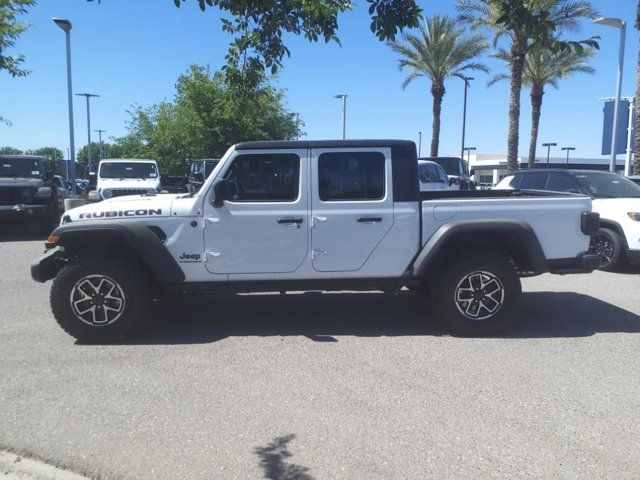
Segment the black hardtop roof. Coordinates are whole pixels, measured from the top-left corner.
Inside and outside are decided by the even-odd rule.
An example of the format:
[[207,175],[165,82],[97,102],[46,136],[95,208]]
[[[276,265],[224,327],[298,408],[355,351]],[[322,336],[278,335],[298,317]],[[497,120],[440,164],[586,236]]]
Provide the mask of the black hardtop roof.
[[0,155],[0,160],[3,159],[16,159],[35,160],[44,160],[44,156],[30,155]]
[[386,147],[409,146],[414,146],[414,142],[409,140],[379,139],[363,139],[355,140],[307,140],[285,141],[255,141],[239,143],[235,145],[235,150],[250,150],[273,149],[297,149],[320,148],[331,148]]
[[438,161],[436,160],[440,159],[449,159],[462,160],[467,161],[461,157],[453,156],[438,156],[436,157],[419,157],[418,160]]

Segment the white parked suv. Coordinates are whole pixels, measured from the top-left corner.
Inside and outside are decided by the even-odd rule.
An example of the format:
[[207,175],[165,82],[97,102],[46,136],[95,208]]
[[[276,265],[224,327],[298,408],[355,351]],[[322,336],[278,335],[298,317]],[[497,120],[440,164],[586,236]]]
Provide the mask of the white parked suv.
[[593,200],[593,210],[600,214],[600,228],[592,243],[592,249],[602,256],[601,270],[613,270],[626,262],[640,266],[640,186],[629,179],[610,172],[583,170],[539,169],[519,171],[504,177],[494,189],[545,190],[590,195]]
[[154,160],[128,159],[108,159],[101,161],[98,167],[96,189],[89,194],[90,201],[98,201],[126,195],[155,194],[161,192],[161,182],[157,164]]
[[418,175],[420,186],[420,192],[438,191],[457,190],[459,189],[450,185],[449,179],[443,168],[438,164],[434,162],[425,160],[418,160]]
[[396,291],[406,286],[433,300],[435,316],[455,331],[467,335],[484,335],[503,327],[513,318],[510,313],[521,292],[520,277],[540,274],[589,272],[600,264],[600,256],[588,253],[590,236],[598,230],[598,215],[591,212],[591,197],[548,192],[532,194],[518,192],[472,191],[419,192],[415,143],[401,140],[346,140],[324,141],[246,142],[230,148],[199,190],[191,194],[173,194],[114,198],[68,211],[47,242],[48,253],[31,265],[32,278],[40,283],[52,279],[51,305],[54,316],[62,328],[83,342],[119,341],[142,317],[151,300],[173,293],[193,293],[335,290],[369,290]]

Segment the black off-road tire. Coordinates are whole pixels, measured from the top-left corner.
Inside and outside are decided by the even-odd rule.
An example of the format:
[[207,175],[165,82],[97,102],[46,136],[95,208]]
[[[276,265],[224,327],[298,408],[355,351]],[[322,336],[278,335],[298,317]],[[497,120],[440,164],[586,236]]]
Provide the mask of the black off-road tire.
[[604,271],[615,271],[620,267],[624,259],[624,243],[622,237],[616,232],[608,228],[600,228],[598,232],[591,242],[590,251],[599,254],[602,260],[602,264],[598,268]]
[[38,223],[39,233],[43,236],[49,236],[52,231],[58,226],[60,220],[60,216],[57,208],[55,203],[49,204],[46,212],[38,218]]
[[[151,290],[147,276],[133,263],[112,257],[105,256],[95,258],[85,257],[61,269],[53,281],[50,297],[52,311],[59,325],[68,333],[82,343],[111,343],[120,341],[147,315],[151,301]],[[121,304],[104,294],[110,287],[109,281],[117,286],[110,296],[117,298],[121,297],[123,301],[120,314],[109,324],[105,313],[106,307],[119,308]],[[85,322],[74,310],[72,299],[76,301],[75,310],[79,312],[87,307],[95,306],[99,324],[93,323],[90,313],[85,315]],[[77,298],[83,298],[84,292],[102,296],[94,300],[82,300],[79,304]],[[105,279],[101,291],[93,289],[93,285],[100,284],[101,279]],[[78,290],[78,286],[83,280],[85,284]],[[114,315],[113,310],[106,313]],[[87,278],[92,285],[86,284]]]
[[432,301],[440,321],[454,333],[465,336],[483,336],[495,333],[505,328],[511,321],[511,311],[521,295],[521,285],[520,280],[513,266],[503,254],[497,251],[490,250],[464,255],[446,266],[433,284]]

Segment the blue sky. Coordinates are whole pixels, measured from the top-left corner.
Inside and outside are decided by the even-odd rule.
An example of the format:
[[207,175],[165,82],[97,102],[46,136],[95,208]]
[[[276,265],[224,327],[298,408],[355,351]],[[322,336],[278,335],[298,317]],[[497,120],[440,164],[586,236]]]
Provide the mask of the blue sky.
[[[208,64],[215,70],[223,64],[229,38],[221,32],[218,10],[199,11],[196,0],[190,0],[177,10],[171,0],[102,0],[102,5],[81,0],[41,0],[26,17],[33,26],[19,41],[16,51],[25,54],[33,74],[27,78],[13,79],[4,72],[0,74],[0,115],[11,120],[13,126],[0,126],[0,145],[9,145],[24,149],[54,144],[66,152],[68,136],[64,33],[51,21],[52,17],[68,18],[73,22],[72,45],[74,91],[99,93],[101,97],[92,101],[92,129],[107,129],[107,137],[125,135],[127,111],[133,103],[147,106],[172,97],[176,78],[193,63]],[[314,44],[295,37],[286,38],[292,54],[285,62],[277,80],[279,86],[287,90],[288,107],[305,121],[307,136],[314,139],[337,138],[341,135],[341,103],[332,96],[338,93],[348,93],[347,138],[407,138],[417,140],[419,130],[423,132],[423,153],[428,151],[431,128],[431,98],[427,80],[414,81],[404,92],[400,87],[403,75],[397,68],[397,57],[371,34],[364,0],[358,0],[356,9],[341,16],[339,35],[343,44]],[[619,34],[612,28],[586,24],[576,37],[601,36],[601,48],[592,63],[598,72],[593,76],[579,75],[562,82],[558,91],[550,89],[545,96],[539,141],[576,146],[575,157],[599,157],[602,119],[600,98],[614,95]],[[506,151],[508,83],[486,88],[487,75],[478,72],[469,93],[467,145],[476,146],[479,153],[501,153]],[[603,15],[621,18],[629,23],[622,95],[633,95],[639,34],[632,27],[636,2],[631,0],[594,0],[593,4]],[[456,154],[460,146],[463,83],[455,78],[447,82],[442,116],[441,154]],[[75,97],[74,104],[76,148],[86,143],[86,118],[84,98]],[[426,15],[441,14],[455,15],[454,0],[425,0],[419,2]],[[523,90],[520,152],[527,152],[530,123],[529,91]],[[494,72],[503,70],[501,63],[486,59]]]

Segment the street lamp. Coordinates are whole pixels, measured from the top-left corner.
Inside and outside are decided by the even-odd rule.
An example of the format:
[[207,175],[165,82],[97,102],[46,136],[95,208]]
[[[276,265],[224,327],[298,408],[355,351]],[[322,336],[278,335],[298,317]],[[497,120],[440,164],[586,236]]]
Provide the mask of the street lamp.
[[573,147],[562,147],[561,150],[566,151],[566,161],[567,167],[569,164],[569,157],[570,151],[573,151],[577,148]]
[[337,99],[342,99],[343,103],[342,118],[342,139],[346,139],[346,103],[347,95],[345,94],[338,94],[333,97]]
[[616,144],[617,134],[618,114],[621,92],[622,77],[624,61],[624,57],[626,30],[626,22],[623,21],[617,18],[599,18],[593,21],[597,24],[609,26],[620,30],[620,36],[618,62],[617,75],[616,92],[614,104],[613,125],[612,133],[611,150],[610,171],[615,172],[616,168]]
[[87,114],[87,122],[88,144],[87,148],[88,152],[88,170],[90,174],[93,170],[91,142],[91,136],[90,113],[90,97],[99,97],[99,95],[88,93],[78,93],[77,96],[83,96],[86,98]]
[[418,152],[418,156],[420,159],[421,155],[421,149],[422,137],[422,133],[423,132],[419,131],[419,137]]
[[550,155],[550,148],[553,146],[557,146],[557,143],[544,143],[543,142],[542,147],[547,147],[547,158],[546,162],[548,168],[549,165]]
[[93,131],[97,132],[99,135],[99,160],[101,160],[104,158],[104,154],[102,137],[102,133],[104,133],[107,131],[105,130],[98,129]]
[[69,160],[71,163],[72,189],[73,193],[76,193],[76,185],[75,154],[74,131],[73,106],[72,81],[71,70],[71,58],[70,33],[72,26],[71,22],[66,19],[53,18],[54,23],[60,27],[65,32],[66,44],[67,77],[68,97],[68,110],[69,124],[70,146],[70,156]]
[[[464,151],[468,152],[467,153],[467,162],[470,163],[470,155],[471,151],[474,151],[478,149],[475,147],[464,147]],[[464,155],[463,153],[463,157],[464,159]]]
[[464,89],[463,115],[462,130],[461,154],[461,156],[464,157],[465,145],[465,137],[466,123],[467,101],[467,90],[469,86],[469,81],[474,80],[474,77],[462,77],[465,84]]

